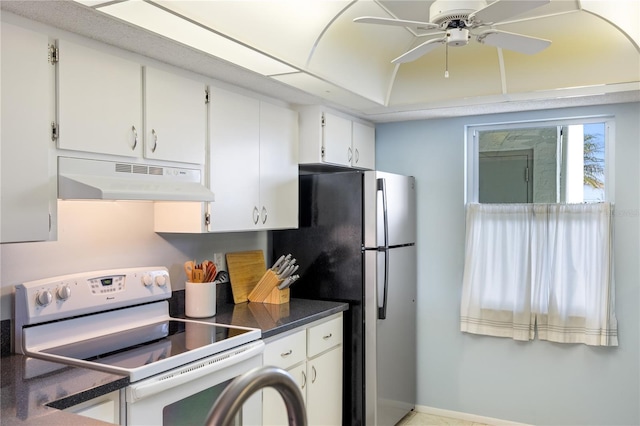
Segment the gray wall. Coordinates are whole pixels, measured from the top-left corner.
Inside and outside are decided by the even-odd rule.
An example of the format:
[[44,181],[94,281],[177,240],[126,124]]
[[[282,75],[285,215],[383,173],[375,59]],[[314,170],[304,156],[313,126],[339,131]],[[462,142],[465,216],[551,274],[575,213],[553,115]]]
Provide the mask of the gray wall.
[[[418,195],[418,405],[538,425],[640,425],[640,123],[640,103],[518,113],[382,124],[376,127],[376,162],[380,170],[414,175],[417,179]],[[558,344],[543,341],[517,342],[507,339],[464,334],[459,331],[459,306],[464,258],[464,184],[465,178],[464,125],[602,115],[615,115],[615,199],[616,203],[615,234],[616,299],[619,328],[619,348],[597,348],[584,345]]]

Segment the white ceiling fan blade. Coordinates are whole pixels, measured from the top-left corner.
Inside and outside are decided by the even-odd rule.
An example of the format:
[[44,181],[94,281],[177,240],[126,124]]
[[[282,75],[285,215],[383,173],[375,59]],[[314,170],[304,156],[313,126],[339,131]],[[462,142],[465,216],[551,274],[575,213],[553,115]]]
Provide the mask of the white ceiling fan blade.
[[550,40],[533,37],[493,29],[484,31],[478,35],[477,40],[481,43],[500,48],[502,48],[526,54],[535,54],[543,50],[551,44]]
[[473,13],[471,13],[469,17],[471,21],[485,23],[497,23],[512,17],[547,4],[550,3],[550,0],[496,0],[496,1]]
[[417,30],[425,30],[438,29],[439,25],[426,22],[403,20],[391,18],[383,18],[367,16],[354,18],[353,22],[358,23],[363,23],[385,25],[408,27]]
[[422,56],[437,48],[441,44],[445,43],[447,39],[446,35],[445,37],[441,38],[433,39],[427,41],[408,51],[402,55],[392,61],[393,64],[410,62],[417,59]]

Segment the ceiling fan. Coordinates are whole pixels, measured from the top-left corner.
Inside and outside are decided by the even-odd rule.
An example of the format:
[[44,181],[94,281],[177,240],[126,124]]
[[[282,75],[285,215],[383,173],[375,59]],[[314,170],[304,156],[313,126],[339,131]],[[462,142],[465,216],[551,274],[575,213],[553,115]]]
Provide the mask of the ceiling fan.
[[429,39],[393,60],[395,64],[410,62],[430,52],[443,44],[454,47],[467,45],[472,36],[476,37],[477,42],[526,54],[534,54],[543,50],[551,44],[549,40],[512,33],[492,28],[492,26],[512,17],[550,3],[550,0],[497,0],[489,4],[484,0],[437,0],[432,3],[429,10],[430,22],[425,22],[388,18],[383,18],[367,16],[355,18],[353,22],[406,27],[418,31],[437,31],[418,35],[426,35],[441,34],[441,37]]

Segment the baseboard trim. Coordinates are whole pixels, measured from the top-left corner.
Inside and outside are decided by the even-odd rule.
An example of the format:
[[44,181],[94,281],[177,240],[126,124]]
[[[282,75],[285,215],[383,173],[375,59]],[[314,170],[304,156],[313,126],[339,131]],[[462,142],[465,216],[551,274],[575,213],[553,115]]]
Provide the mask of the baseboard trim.
[[415,410],[416,412],[444,417],[448,417],[473,422],[486,424],[496,426],[534,426],[523,423],[500,419],[482,416],[461,412],[455,411],[420,405],[416,405]]

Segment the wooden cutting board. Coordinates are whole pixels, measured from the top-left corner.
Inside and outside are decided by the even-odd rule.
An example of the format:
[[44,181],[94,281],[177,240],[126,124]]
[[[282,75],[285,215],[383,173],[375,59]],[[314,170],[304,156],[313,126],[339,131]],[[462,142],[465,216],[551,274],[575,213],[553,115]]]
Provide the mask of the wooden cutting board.
[[253,251],[235,252],[226,254],[227,265],[234,301],[236,304],[248,301],[248,295],[262,277],[266,271],[266,267],[263,250],[255,250]]

